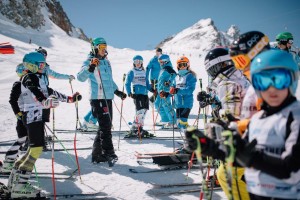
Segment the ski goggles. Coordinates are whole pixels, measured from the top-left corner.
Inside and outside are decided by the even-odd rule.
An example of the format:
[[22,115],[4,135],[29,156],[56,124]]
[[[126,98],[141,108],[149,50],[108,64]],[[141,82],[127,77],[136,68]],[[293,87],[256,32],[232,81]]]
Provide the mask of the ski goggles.
[[100,44],[97,46],[100,51],[104,49],[107,49],[107,44]]
[[180,69],[188,66],[188,63],[178,63],[177,66],[178,69]]
[[287,88],[291,85],[292,81],[291,72],[285,69],[272,69],[270,70],[266,70],[252,75],[252,84],[256,91],[257,90],[261,91],[265,91],[271,86],[272,86],[277,89],[280,90]]
[[135,65],[138,64],[143,64],[143,60],[134,60],[133,62]]
[[291,39],[287,40],[282,40],[278,41],[278,44],[287,45],[287,44],[291,44],[292,45],[293,44],[293,40]]
[[39,70],[40,70],[44,68],[46,64],[45,62],[36,62],[35,64],[27,62],[23,62],[23,64],[25,67],[27,69],[33,73],[35,73]]

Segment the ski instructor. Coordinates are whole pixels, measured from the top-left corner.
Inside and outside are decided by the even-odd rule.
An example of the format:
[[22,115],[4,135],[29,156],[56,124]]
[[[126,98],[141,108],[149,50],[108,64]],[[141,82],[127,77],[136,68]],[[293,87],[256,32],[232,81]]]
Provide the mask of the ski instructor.
[[126,94],[118,90],[118,88],[113,79],[112,72],[111,64],[107,58],[107,44],[104,38],[99,37],[91,40],[91,51],[87,59],[84,63],[80,71],[77,75],[77,79],[82,82],[86,81],[88,79],[90,87],[90,102],[92,109],[93,114],[97,119],[99,124],[99,128],[96,136],[94,140],[93,148],[92,153],[92,162],[94,163],[105,162],[113,159],[116,161],[118,158],[115,153],[112,141],[111,126],[112,128],[112,100],[115,94],[121,98],[122,100],[126,98]]

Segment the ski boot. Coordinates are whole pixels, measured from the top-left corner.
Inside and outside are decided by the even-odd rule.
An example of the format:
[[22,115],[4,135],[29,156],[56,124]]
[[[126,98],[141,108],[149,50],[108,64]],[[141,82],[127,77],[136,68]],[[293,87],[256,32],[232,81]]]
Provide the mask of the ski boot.
[[37,188],[37,187],[32,185],[29,183],[29,179],[31,175],[31,172],[18,170],[15,175],[15,180],[13,183],[12,189],[11,192],[11,196],[12,200],[14,198],[24,199],[29,198],[45,198],[45,195],[41,193],[41,189]]
[[123,137],[126,138],[134,138],[138,137],[138,130],[136,129],[132,129]]
[[141,132],[141,137],[144,138],[150,138],[155,137],[155,135],[151,133],[150,133],[147,131],[142,129]]
[[104,150],[104,154],[106,155],[109,166],[110,167],[114,166],[114,165],[118,160],[118,156],[116,155],[114,150],[113,149],[111,150]]
[[11,171],[13,167],[15,161],[14,159],[10,159],[8,158],[3,161],[3,165],[1,171],[3,173],[9,174]]
[[100,155],[92,155],[92,163],[108,162],[106,161],[108,161],[108,157],[107,156],[103,154],[98,154]]

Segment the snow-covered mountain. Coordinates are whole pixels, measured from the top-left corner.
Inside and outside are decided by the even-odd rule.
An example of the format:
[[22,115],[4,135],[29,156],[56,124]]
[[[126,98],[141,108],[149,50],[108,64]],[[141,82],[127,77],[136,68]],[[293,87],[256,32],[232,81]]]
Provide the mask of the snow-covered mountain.
[[210,18],[206,19],[202,19],[190,27],[187,28],[176,34],[165,39],[165,40],[157,45],[162,48],[165,52],[172,54],[177,54],[180,52],[185,52],[186,55],[188,55],[192,52],[198,53],[200,55],[204,55],[205,57],[206,52],[213,48],[217,46],[229,46],[232,41],[239,36],[239,30],[237,26],[233,25],[225,32],[219,31],[215,25],[214,26],[214,21]]
[[[48,1],[40,0],[31,1],[29,0],[2,0],[0,3],[0,13],[13,22],[17,25],[19,25],[25,28],[31,28],[37,30],[41,33],[46,30],[50,23],[54,23],[64,31],[70,36],[82,39],[88,41],[87,37],[81,29],[73,26],[64,10],[59,2],[55,0],[46,0]],[[31,39],[33,40],[33,36]]]

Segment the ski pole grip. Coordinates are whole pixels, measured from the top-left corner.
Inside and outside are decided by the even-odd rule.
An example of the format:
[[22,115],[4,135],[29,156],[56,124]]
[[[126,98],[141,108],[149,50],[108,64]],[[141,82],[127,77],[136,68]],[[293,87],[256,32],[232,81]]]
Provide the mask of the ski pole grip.
[[200,88],[202,92],[202,78],[199,79],[200,84]]

